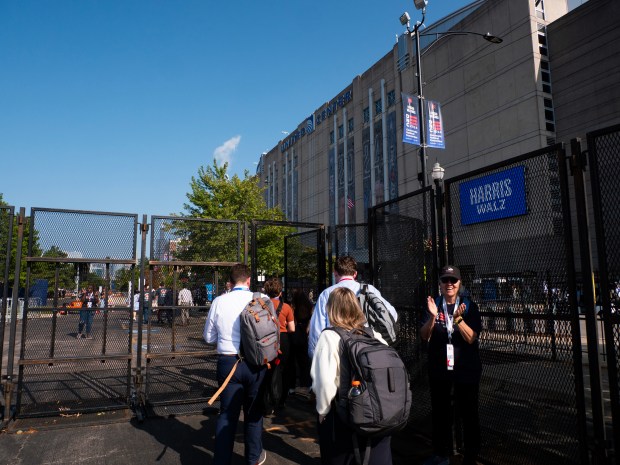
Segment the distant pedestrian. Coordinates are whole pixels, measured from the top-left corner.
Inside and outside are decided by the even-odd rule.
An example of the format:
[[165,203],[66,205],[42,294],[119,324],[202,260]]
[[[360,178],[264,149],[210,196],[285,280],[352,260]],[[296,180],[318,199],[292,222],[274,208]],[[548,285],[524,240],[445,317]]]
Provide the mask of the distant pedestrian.
[[137,317],[139,310],[139,305],[140,295],[139,290],[136,289],[134,293],[133,300],[133,320],[137,322]]
[[151,297],[150,285],[145,285],[143,295],[144,295],[143,312],[143,324],[148,325],[150,320],[151,312]]
[[[241,359],[232,377],[220,396],[220,410],[217,420],[215,434],[214,465],[231,465],[237,425],[242,407],[244,419],[245,464],[250,465],[262,465],[267,458],[262,442],[263,419],[261,402],[259,402],[259,389],[267,371],[266,366],[253,366]],[[235,284],[230,292],[215,298],[210,308],[204,329],[203,338],[209,344],[217,343],[218,358],[216,375],[218,383],[222,385],[239,358],[241,333],[240,332],[240,314],[252,299],[253,295],[249,288],[251,273],[247,265],[237,264],[231,268],[230,282]]]
[[178,295],[178,305],[181,307],[180,312],[181,325],[185,326],[189,324],[190,311],[190,307],[193,306],[193,300],[191,291],[190,291],[185,284]]
[[93,290],[92,286],[89,286],[82,296],[81,300],[82,302],[82,306],[80,310],[79,317],[78,331],[77,338],[81,338],[92,339],[92,325],[95,311],[96,311],[99,300],[98,295]]
[[165,308],[172,305],[172,299],[170,298],[172,295],[171,291],[164,286],[166,285],[162,282],[159,287],[155,292],[155,298],[153,304],[157,303],[158,310],[157,313],[157,322],[162,323],[166,322],[170,324],[172,323],[172,310],[169,308]]

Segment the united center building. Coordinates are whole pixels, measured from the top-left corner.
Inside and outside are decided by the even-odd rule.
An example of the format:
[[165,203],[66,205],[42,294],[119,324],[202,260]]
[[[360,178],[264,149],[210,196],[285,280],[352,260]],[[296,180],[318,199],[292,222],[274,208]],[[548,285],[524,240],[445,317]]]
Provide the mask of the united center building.
[[[265,189],[265,199],[269,207],[280,206],[289,220],[333,225],[365,223],[369,207],[415,191],[421,187],[424,175],[430,185],[430,169],[437,160],[446,171],[446,177],[455,176],[556,143],[559,133],[564,141],[590,130],[620,121],[618,92],[607,86],[588,100],[613,106],[599,122],[588,118],[588,128],[575,123],[575,114],[568,109],[573,101],[583,101],[580,84],[569,78],[580,66],[566,58],[572,54],[582,59],[571,30],[578,34],[585,28],[610,26],[595,36],[589,35],[583,41],[598,41],[609,46],[603,72],[618,76],[620,66],[616,28],[612,26],[618,11],[611,0],[592,0],[569,12],[566,0],[478,0],[422,30],[421,43],[424,99],[439,103],[446,149],[427,148],[426,173],[422,173],[422,165],[418,146],[403,142],[403,93],[417,97],[415,46],[409,36],[403,36],[390,52],[302,121],[288,136],[260,158],[257,173]],[[554,79],[560,79],[562,109],[568,116],[565,125],[558,119],[554,99]],[[558,39],[554,46],[562,60],[558,67],[562,75],[555,74],[549,34],[555,28]],[[488,32],[503,39],[501,44],[484,41],[482,35]],[[588,53],[603,53],[599,46]],[[580,15],[589,20],[580,26]],[[467,32],[462,36],[446,32]],[[598,17],[595,27],[591,17]],[[589,74],[598,75],[595,67]],[[565,46],[575,47],[567,53]]]

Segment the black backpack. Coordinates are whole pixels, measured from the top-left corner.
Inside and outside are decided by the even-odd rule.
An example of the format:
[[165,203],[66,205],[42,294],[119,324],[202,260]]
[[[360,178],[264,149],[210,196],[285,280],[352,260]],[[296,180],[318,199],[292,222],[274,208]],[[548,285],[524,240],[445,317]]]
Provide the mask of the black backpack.
[[383,301],[379,297],[369,290],[367,284],[361,283],[359,291],[357,295],[359,302],[367,321],[370,327],[380,334],[385,341],[391,346],[395,345],[397,341],[398,326],[392,315],[388,310]]
[[[396,350],[375,338],[370,328],[349,331],[336,327],[325,328],[337,332],[341,338],[340,375],[340,384],[336,398],[336,410],[341,419],[359,435],[367,437],[381,437],[390,435],[406,426],[411,407],[412,397],[410,389],[408,371]],[[348,393],[354,380],[360,381],[362,393],[356,397],[349,398]]]

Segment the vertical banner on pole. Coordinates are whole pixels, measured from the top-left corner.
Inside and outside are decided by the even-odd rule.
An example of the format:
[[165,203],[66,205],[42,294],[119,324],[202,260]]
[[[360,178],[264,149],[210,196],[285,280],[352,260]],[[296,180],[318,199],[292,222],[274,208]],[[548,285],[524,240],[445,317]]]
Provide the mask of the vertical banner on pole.
[[403,125],[403,142],[411,144],[420,145],[419,121],[417,103],[417,97],[403,92],[401,95],[403,107],[404,124]]
[[427,124],[426,126],[427,130],[426,139],[428,147],[445,149],[445,147],[443,122],[441,112],[440,103],[429,100],[424,103],[427,105],[426,111],[427,119]]

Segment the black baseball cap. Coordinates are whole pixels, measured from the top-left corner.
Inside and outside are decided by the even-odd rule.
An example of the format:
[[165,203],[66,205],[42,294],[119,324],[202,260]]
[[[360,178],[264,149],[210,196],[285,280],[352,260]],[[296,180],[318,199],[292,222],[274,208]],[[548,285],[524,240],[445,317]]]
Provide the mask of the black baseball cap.
[[459,270],[457,267],[450,265],[446,265],[448,266],[445,266],[441,269],[439,278],[441,279],[447,277],[452,277],[461,280],[461,275]]

